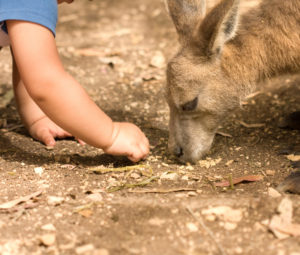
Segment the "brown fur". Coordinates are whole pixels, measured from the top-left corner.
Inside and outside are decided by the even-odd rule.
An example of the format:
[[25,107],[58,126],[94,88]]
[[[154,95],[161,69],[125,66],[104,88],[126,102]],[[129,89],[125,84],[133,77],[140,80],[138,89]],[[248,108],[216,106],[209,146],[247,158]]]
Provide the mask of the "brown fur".
[[180,49],[168,64],[167,73],[167,98],[170,108],[170,123],[169,148],[181,161],[197,162],[210,148],[216,131],[219,125],[229,111],[240,104],[241,100],[255,89],[257,83],[265,79],[286,73],[292,73],[300,71],[300,0],[263,0],[259,6],[239,17],[239,0],[222,0],[204,16],[204,0],[167,0],[170,13],[179,37]]

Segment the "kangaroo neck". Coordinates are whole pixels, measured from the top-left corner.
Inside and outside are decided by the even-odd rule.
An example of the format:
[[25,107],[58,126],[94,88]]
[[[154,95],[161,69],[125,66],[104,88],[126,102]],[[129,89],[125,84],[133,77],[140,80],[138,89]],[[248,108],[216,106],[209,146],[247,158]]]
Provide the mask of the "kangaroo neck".
[[223,70],[239,79],[244,83],[256,83],[262,81],[267,78],[271,78],[279,75],[291,73],[299,72],[300,68],[300,38],[299,34],[300,28],[300,7],[299,0],[282,1],[276,0],[264,1],[258,8],[254,9],[241,18],[241,22],[239,30],[234,39],[229,42],[225,45],[221,61]]

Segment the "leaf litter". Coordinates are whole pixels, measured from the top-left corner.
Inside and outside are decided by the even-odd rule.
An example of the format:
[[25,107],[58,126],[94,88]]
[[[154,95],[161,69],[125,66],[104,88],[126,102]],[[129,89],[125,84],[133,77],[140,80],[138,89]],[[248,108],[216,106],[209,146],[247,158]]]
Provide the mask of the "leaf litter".
[[14,207],[19,204],[26,202],[32,199],[36,198],[42,194],[43,192],[43,190],[39,190],[39,191],[33,193],[26,196],[24,196],[14,200],[1,204],[0,205],[0,211],[3,210],[8,210]]

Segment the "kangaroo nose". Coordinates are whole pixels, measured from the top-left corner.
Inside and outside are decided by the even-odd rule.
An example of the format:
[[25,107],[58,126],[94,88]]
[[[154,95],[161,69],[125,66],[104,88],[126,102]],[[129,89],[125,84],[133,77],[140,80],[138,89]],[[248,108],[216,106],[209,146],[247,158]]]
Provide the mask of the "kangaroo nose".
[[174,153],[177,157],[181,157],[183,154],[183,149],[181,147],[177,146],[174,151]]

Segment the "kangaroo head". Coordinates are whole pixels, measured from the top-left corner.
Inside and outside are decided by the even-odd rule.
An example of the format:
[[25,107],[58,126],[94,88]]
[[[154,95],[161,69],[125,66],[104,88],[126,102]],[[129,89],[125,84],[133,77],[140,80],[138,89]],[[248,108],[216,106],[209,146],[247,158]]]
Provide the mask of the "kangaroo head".
[[230,75],[226,74],[222,67],[222,58],[223,48],[228,41],[234,37],[237,28],[238,18],[238,12],[239,0],[223,0],[217,5],[205,16],[205,0],[167,0],[168,8],[169,12],[179,36],[180,48],[175,56],[169,61],[167,69],[167,99],[170,110],[169,137],[169,149],[171,153],[176,155],[181,161],[186,161],[194,163],[202,157],[211,147],[215,133],[221,121],[225,115],[233,106],[238,101],[232,92],[234,85]]

